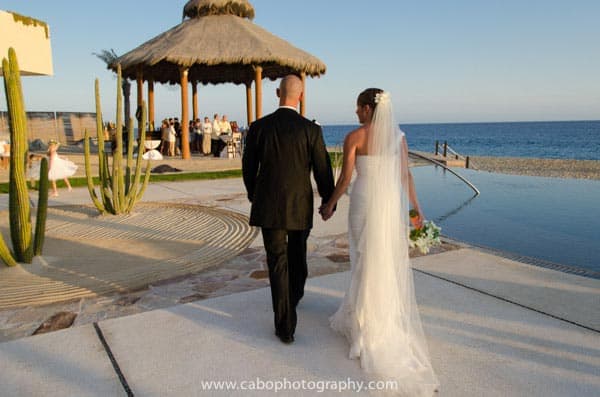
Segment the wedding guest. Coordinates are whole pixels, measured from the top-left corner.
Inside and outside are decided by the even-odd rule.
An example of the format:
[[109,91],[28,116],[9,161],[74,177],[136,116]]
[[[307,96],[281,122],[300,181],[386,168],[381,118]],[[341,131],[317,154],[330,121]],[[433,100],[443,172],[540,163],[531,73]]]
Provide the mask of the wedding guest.
[[180,123],[178,117],[174,117],[174,128],[176,136],[175,151],[175,152],[178,156],[181,152],[182,143],[181,140],[181,132],[182,128]]
[[220,138],[220,134],[221,130],[220,124],[219,115],[215,113],[212,125],[211,146],[211,152],[214,157],[219,157],[219,153],[221,148],[221,144],[222,142]]
[[221,119],[220,126],[220,133],[223,134],[231,135],[232,131],[232,128],[230,124],[227,119],[227,115],[223,115]]
[[193,136],[192,135],[191,131],[193,131],[195,152],[196,151],[202,154],[202,144],[203,138],[202,123],[200,119],[201,118],[196,118],[196,119],[193,123],[193,129],[194,130],[190,130],[190,136]]
[[169,145],[169,123],[167,119],[164,119],[161,124],[161,145],[160,152],[164,155],[168,153]]
[[232,133],[232,137],[234,145],[235,154],[239,153],[240,155],[243,153],[242,138],[242,134],[240,130],[236,120],[231,122]]
[[175,156],[175,152],[176,140],[177,139],[176,134],[175,126],[174,122],[171,122],[169,126],[168,133],[169,150],[168,153],[169,156]]
[[212,125],[208,116],[204,118],[204,122],[202,125],[202,132],[203,136],[202,145],[202,151],[205,156],[210,155],[211,153],[211,145],[212,129]]
[[195,136],[194,121],[192,118],[188,123],[188,146],[190,151],[193,151],[194,149]]

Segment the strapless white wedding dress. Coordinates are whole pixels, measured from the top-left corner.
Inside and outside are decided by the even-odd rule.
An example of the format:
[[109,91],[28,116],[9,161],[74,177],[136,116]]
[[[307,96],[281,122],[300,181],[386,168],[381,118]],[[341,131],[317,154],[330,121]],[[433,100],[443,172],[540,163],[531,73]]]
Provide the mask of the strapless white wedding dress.
[[[337,312],[330,318],[331,328],[346,336],[350,344],[349,358],[360,359],[361,366],[366,373],[377,380],[396,381],[397,389],[387,390],[387,394],[406,396],[431,396],[439,384],[431,366],[427,347],[415,301],[412,272],[409,263],[407,233],[409,227],[396,225],[391,228],[401,236],[390,236],[386,227],[367,227],[367,217],[369,198],[369,173],[377,172],[378,160],[375,156],[357,156],[355,167],[357,174],[351,190],[349,213],[349,230],[348,234],[351,266],[351,278],[350,285]],[[383,201],[385,207],[388,202],[398,218],[403,210],[401,190],[397,195],[392,194]]]

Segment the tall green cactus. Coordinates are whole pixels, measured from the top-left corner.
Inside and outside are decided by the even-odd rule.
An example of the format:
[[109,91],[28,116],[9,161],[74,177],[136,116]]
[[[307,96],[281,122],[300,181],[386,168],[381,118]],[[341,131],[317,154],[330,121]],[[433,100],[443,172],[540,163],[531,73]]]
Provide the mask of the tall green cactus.
[[[40,191],[38,203],[38,218],[36,222],[36,233],[35,240],[32,236],[31,216],[30,212],[29,197],[26,180],[26,162],[28,149],[27,134],[27,123],[20,79],[20,71],[15,51],[11,47],[8,52],[8,60],[4,57],[2,64],[4,79],[5,92],[10,123],[11,151],[9,179],[9,212],[10,230],[13,252],[11,253],[0,234],[0,256],[7,265],[11,266],[19,262],[31,263],[34,255],[41,254],[45,229],[45,217],[47,206],[48,167],[42,164],[40,172]],[[47,189],[44,193],[42,185]]]
[[[128,128],[128,144],[126,161],[123,165],[122,114],[122,93],[117,87],[117,97],[116,121],[117,127],[115,148],[112,154],[112,166],[109,166],[108,155],[104,150],[103,126],[98,78],[95,83],[96,114],[98,143],[99,193],[96,192],[91,170],[89,134],[86,130],[84,141],[85,169],[89,193],[94,204],[101,213],[121,214],[130,212],[137,201],[141,199],[146,188],[150,177],[150,160],[147,161],[145,174],[143,182],[141,181],[142,149],[146,134],[145,120],[146,116],[146,107],[142,102],[142,117],[138,125],[140,141],[138,148],[134,174],[132,174],[134,148],[133,143],[134,136],[133,132],[134,126],[131,116]],[[117,71],[117,86],[121,87],[121,69],[119,64]]]
[[36,225],[34,237],[34,246],[33,244],[34,255],[41,255],[44,243],[47,212],[49,181],[48,177],[49,165],[47,158],[42,158],[40,166],[40,175],[38,187],[38,203],[36,219]]

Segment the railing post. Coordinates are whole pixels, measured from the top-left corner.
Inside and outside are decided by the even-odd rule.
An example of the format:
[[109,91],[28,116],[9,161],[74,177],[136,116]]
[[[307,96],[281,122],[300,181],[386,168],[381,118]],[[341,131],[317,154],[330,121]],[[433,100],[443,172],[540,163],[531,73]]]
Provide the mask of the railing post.
[[470,158],[468,155],[466,158],[466,162],[465,166],[467,169],[470,168]]
[[435,142],[435,155],[438,155],[439,153],[439,142],[437,139]]
[[444,141],[443,152],[443,157],[446,157],[447,155],[447,141]]

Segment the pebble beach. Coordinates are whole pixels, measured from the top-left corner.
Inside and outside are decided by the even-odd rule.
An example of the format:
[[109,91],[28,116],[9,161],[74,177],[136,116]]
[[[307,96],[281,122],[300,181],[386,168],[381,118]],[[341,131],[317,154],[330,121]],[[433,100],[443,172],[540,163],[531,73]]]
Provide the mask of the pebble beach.
[[549,159],[531,158],[501,157],[488,157],[470,156],[473,169],[495,173],[518,175],[564,178],[591,179],[596,180],[600,180],[600,161],[596,160]]

